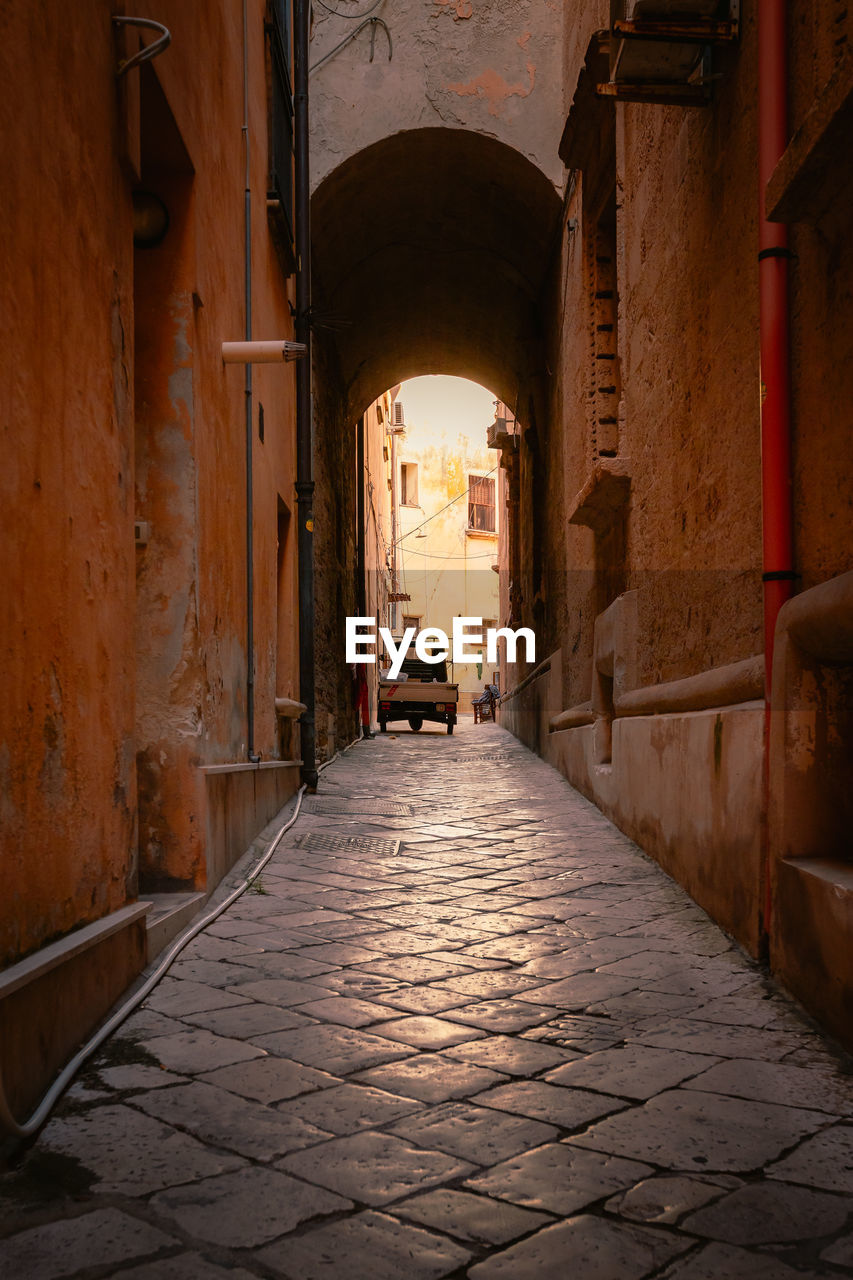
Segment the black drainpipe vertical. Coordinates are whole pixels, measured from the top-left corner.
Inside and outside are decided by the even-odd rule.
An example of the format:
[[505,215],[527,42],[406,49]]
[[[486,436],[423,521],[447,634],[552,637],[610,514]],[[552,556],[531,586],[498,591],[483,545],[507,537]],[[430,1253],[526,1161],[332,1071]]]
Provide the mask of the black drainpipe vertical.
[[296,274],[296,307],[295,338],[307,347],[307,354],[297,362],[296,384],[298,556],[300,700],[307,707],[301,718],[302,781],[309,790],[316,790],[317,781],[315,721],[313,513],[313,412],[311,378],[312,364],[310,314],[311,294],[309,153],[308,110],[308,66],[311,0],[295,0],[294,9],[295,224]]
[[364,616],[366,611],[366,552],[365,548],[366,526],[364,475],[365,471],[365,419],[363,415],[357,423],[356,460],[356,518],[357,522],[356,537],[356,605],[359,616]]
[[[247,754],[250,761],[256,764],[261,758],[254,751],[254,612],[253,604],[254,584],[253,555],[253,399],[252,364],[248,360],[245,365],[244,397],[245,401],[246,507],[247,640]],[[245,0],[243,6],[243,79],[244,109],[243,130],[245,169],[244,210],[244,279],[245,341],[252,341],[252,310],[251,209],[248,60],[248,28],[247,5]]]

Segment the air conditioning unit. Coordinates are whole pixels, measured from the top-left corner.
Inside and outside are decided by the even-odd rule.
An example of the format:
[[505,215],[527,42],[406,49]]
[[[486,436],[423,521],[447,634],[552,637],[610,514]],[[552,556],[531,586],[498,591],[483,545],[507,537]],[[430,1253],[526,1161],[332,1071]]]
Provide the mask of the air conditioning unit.
[[501,450],[514,447],[516,421],[503,416],[498,416],[493,423],[489,424],[486,430],[487,440],[487,447]]

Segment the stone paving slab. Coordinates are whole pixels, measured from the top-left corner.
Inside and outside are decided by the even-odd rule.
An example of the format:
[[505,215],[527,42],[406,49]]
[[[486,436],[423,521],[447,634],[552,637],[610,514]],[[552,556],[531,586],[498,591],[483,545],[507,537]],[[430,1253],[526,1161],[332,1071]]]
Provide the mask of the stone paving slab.
[[622,1153],[672,1170],[734,1172],[757,1170],[827,1122],[826,1114],[765,1103],[747,1102],[714,1094],[672,1089],[639,1107],[604,1119],[570,1141],[587,1148]]
[[264,1056],[262,1049],[238,1039],[223,1037],[202,1029],[194,1029],[142,1041],[141,1046],[164,1068],[181,1074],[190,1075]]
[[766,1172],[769,1177],[841,1192],[853,1196],[853,1126],[840,1125],[828,1129],[805,1142],[781,1160],[769,1166]]
[[496,1165],[487,1172],[470,1179],[465,1185],[472,1190],[530,1208],[543,1210],[560,1215],[567,1215],[603,1199],[616,1191],[626,1189],[653,1172],[651,1167],[635,1161],[577,1149],[562,1143],[551,1143],[526,1152],[519,1156]]
[[[545,1079],[554,1084],[591,1089],[602,1093],[640,1100],[645,1100],[666,1089],[695,1077],[707,1081],[704,1089],[714,1092],[713,1071],[706,1070],[717,1065],[711,1056],[656,1049],[639,1045],[632,1045],[625,1048],[606,1050],[566,1064],[549,1072]],[[769,1096],[766,1090],[760,1097]]]
[[558,1133],[555,1127],[526,1117],[510,1115],[496,1115],[487,1108],[460,1102],[448,1102],[421,1112],[395,1124],[391,1132],[409,1139],[419,1145],[439,1150],[478,1165],[490,1166],[511,1156],[556,1138]]
[[305,1221],[353,1208],[352,1202],[328,1191],[305,1183],[275,1169],[248,1166],[235,1172],[158,1193],[151,1202],[159,1217],[171,1219],[191,1237],[224,1246],[240,1249],[258,1247],[292,1230]]
[[371,1280],[433,1280],[456,1273],[471,1257],[470,1251],[447,1239],[383,1214],[365,1212],[260,1252],[257,1258],[287,1280],[355,1280],[354,1259],[369,1260],[369,1270],[362,1273]]
[[167,1123],[185,1130],[205,1143],[246,1157],[265,1161],[316,1142],[328,1135],[315,1127],[256,1102],[244,1099],[209,1084],[196,1082],[180,1086],[132,1097],[133,1105],[164,1119]]
[[538,1213],[486,1197],[451,1189],[442,1189],[428,1192],[394,1205],[394,1214],[443,1232],[457,1240],[488,1245],[501,1245],[527,1234],[552,1221],[549,1215]]
[[606,1222],[591,1216],[582,1216],[546,1228],[527,1239],[469,1269],[470,1280],[564,1280],[568,1276],[582,1277],[586,1280],[641,1280],[671,1258],[689,1247],[689,1241],[646,1228]]
[[[400,734],[358,744],[322,774],[318,804],[280,842],[259,883],[189,945],[164,980],[92,1061],[41,1134],[0,1177],[0,1274],[14,1280],[101,1280],[114,1274],[156,1280],[254,1276],[266,1280],[550,1280],[823,1280],[853,1274],[853,1097],[848,1062],[684,893],[560,777],[496,726],[461,724],[459,749],[435,735]],[[412,811],[389,817],[357,810],[378,801]],[[322,796],[334,796],[339,813],[322,814]]]
[[12,1280],[55,1280],[78,1273],[91,1262],[94,1253],[93,1240],[97,1242],[97,1258],[102,1266],[116,1265],[155,1253],[178,1243],[174,1238],[151,1226],[115,1209],[106,1209],[24,1231],[9,1239],[0,1241],[0,1274]]
[[274,1104],[317,1090],[325,1090],[340,1084],[340,1077],[282,1058],[265,1056],[247,1063],[236,1064],[218,1069],[197,1077],[203,1082],[218,1086],[242,1097],[266,1104]]
[[446,1050],[443,1056],[469,1062],[485,1068],[490,1068],[509,1075],[526,1077],[534,1075],[558,1064],[563,1064],[573,1056],[571,1051],[506,1035],[493,1035],[484,1040],[469,1042]]
[[819,1239],[834,1236],[846,1225],[853,1212],[853,1201],[848,1197],[770,1181],[744,1186],[718,1200],[712,1206],[701,1209],[685,1219],[683,1225],[686,1231],[737,1245],[750,1245]]
[[793,1107],[822,1110],[838,1115],[853,1115],[853,1081],[827,1071],[820,1071],[780,1063],[735,1059],[713,1065],[709,1064],[709,1069],[685,1081],[685,1087],[757,1101],[767,1100]]
[[376,1128],[420,1110],[422,1104],[413,1099],[393,1094],[362,1084],[346,1083],[313,1095],[301,1097],[283,1109],[289,1114],[336,1135],[348,1135],[364,1129]]
[[724,1196],[726,1191],[741,1185],[737,1178],[725,1175],[703,1177],[660,1175],[637,1184],[628,1191],[613,1197],[605,1203],[605,1209],[633,1221],[651,1224],[674,1224],[690,1212]]
[[760,1254],[729,1245],[714,1243],[698,1251],[689,1258],[676,1264],[663,1273],[664,1280],[748,1280],[829,1280],[830,1272],[792,1267],[779,1258]]
[[198,1253],[182,1253],[161,1260],[120,1271],[122,1280],[255,1280],[255,1276],[242,1267],[230,1268],[223,1268]]
[[[236,1154],[214,1150],[192,1136],[178,1132],[160,1119],[157,1106],[158,1119],[144,1115],[128,1106],[107,1105],[90,1109],[79,1115],[60,1116],[48,1123],[39,1141],[44,1150],[74,1160],[84,1151],[86,1168],[93,1175],[100,1193],[142,1196],[166,1186],[195,1180],[239,1167],[243,1162]],[[149,1095],[137,1095],[144,1101]]]
[[564,1087],[537,1080],[523,1080],[500,1086],[474,1096],[473,1100],[483,1106],[536,1118],[558,1126],[561,1130],[570,1131],[585,1127],[590,1121],[618,1110],[627,1105],[617,1099],[583,1090]]
[[464,1096],[471,1096],[488,1085],[504,1081],[506,1077],[491,1070],[478,1067],[470,1063],[453,1061],[448,1055],[423,1053],[400,1062],[384,1065],[362,1073],[356,1079],[427,1102],[437,1102]]
[[280,1166],[308,1181],[352,1197],[372,1206],[382,1205],[411,1193],[416,1188],[427,1187],[459,1177],[472,1171],[471,1165],[438,1152],[420,1149],[396,1137],[375,1132],[335,1139],[321,1146],[286,1157]]
[[274,1054],[291,1057],[296,1061],[341,1075],[407,1057],[412,1052],[411,1048],[384,1037],[344,1026],[312,1024],[303,1028],[256,1037],[255,1044]]

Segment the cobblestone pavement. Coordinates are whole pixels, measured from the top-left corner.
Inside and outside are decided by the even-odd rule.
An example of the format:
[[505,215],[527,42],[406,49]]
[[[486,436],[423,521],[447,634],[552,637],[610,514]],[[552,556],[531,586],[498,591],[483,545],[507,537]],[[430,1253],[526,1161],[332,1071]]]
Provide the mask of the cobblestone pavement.
[[673,883],[556,774],[495,725],[462,725],[456,738],[425,730],[362,742],[328,769],[256,887],[191,944],[155,992],[106,1047],[0,1186],[0,1275],[18,1280],[121,1275],[139,1280],[242,1280],[254,1276],[309,1280],[565,1280],[640,1280],[776,1280],[853,1274],[853,1098],[844,1065],[807,1020]]

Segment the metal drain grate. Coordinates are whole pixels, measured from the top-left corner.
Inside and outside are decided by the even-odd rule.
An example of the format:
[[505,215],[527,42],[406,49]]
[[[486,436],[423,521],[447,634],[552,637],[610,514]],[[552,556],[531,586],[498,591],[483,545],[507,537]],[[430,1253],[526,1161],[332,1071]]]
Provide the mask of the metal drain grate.
[[383,816],[399,816],[408,817],[413,815],[413,808],[407,804],[368,798],[346,798],[334,796],[319,795],[307,797],[303,800],[303,810],[310,813],[323,814],[361,814]]
[[475,756],[460,756],[451,758],[451,762],[461,764],[489,762],[505,762],[510,761],[512,757],[506,753],[501,753],[497,754],[479,754]]
[[313,832],[300,837],[297,843],[301,849],[323,852],[342,850],[356,854],[372,854],[382,856],[393,856],[398,855],[402,841],[372,836],[343,836]]

